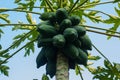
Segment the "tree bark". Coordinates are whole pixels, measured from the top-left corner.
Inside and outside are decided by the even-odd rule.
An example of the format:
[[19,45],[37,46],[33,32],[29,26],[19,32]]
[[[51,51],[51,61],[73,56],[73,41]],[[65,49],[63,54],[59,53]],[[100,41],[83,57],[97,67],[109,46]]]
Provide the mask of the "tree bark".
[[56,80],[69,80],[69,74],[68,67],[69,67],[68,63],[68,59],[60,52],[58,52],[57,58],[56,71]]

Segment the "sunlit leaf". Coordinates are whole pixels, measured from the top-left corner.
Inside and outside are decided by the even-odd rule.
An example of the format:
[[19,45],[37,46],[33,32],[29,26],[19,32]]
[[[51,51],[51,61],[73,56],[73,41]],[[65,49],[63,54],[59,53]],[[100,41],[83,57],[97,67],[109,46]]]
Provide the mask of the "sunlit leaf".
[[99,56],[95,56],[89,55],[88,58],[90,60],[98,60],[102,58]]
[[10,15],[6,14],[0,14],[0,19],[4,20],[5,22],[10,23],[10,19],[9,21],[8,16]]
[[118,15],[119,17],[120,15],[120,10],[116,8],[115,9],[115,10]]
[[29,13],[27,13],[26,17],[29,23],[32,24],[33,23],[31,14]]

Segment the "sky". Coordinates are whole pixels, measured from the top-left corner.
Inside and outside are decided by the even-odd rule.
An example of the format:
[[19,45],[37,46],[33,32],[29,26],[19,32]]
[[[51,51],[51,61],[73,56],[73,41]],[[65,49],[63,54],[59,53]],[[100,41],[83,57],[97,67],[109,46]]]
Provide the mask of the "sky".
[[[30,56],[26,57],[24,57],[24,50],[23,50],[18,53],[13,57],[10,59],[7,65],[10,67],[9,74],[9,76],[7,77],[2,74],[0,74],[0,80],[31,80],[36,79],[41,80],[42,75],[45,73],[45,66],[42,67],[38,69],[36,67],[36,63],[35,61],[38,54],[40,50],[40,48],[37,48],[35,44],[35,48],[36,48],[34,55],[32,52]],[[93,44],[112,62],[116,62],[119,63],[120,59],[120,55],[119,57],[120,51],[120,39],[114,37],[109,40],[106,39],[108,38],[104,35],[88,32],[87,32]],[[1,29],[3,30],[5,34],[2,37],[0,41],[0,42],[3,46],[4,49],[8,48],[10,45],[12,41],[12,38],[16,35],[27,31],[16,31],[12,32],[11,29],[12,26],[6,26],[5,28],[1,27],[0,28]],[[25,18],[23,18],[24,14],[23,13],[15,12],[9,12],[11,15],[8,17],[13,21],[10,23],[15,23],[19,20],[26,22],[27,22]],[[116,15],[116,14],[113,9],[115,9],[112,7],[117,5],[110,4],[109,5],[105,5],[99,6],[96,8],[94,9],[99,10],[104,11],[104,12]],[[13,4],[14,0],[0,0],[0,8],[12,8],[16,6],[17,5]],[[92,75],[82,66],[80,66],[86,70],[84,71],[82,71],[84,80],[92,80]],[[80,77],[75,75],[75,71],[74,70],[70,70],[69,72],[70,76],[70,80],[80,80]],[[104,25],[101,23],[97,23],[97,24],[89,22],[88,21],[87,25],[95,26],[99,26],[104,28],[108,28],[112,26],[113,25]],[[104,58],[101,55],[102,59],[101,60],[94,62],[94,66],[103,66],[103,62],[102,62]],[[100,55],[93,47],[93,50],[89,52],[93,55],[97,55],[101,56]],[[38,16],[34,16],[33,19],[38,20],[35,22],[39,23]],[[0,23],[4,23],[4,22],[0,20]],[[49,79],[51,80],[55,80],[55,76],[53,79]],[[12,54],[15,51],[11,51]],[[103,15],[102,15],[103,17],[105,16]]]

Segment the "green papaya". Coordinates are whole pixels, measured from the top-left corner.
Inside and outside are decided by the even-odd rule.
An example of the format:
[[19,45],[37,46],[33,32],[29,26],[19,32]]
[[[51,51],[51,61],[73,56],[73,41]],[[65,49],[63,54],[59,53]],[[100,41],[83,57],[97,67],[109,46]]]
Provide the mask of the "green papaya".
[[52,45],[53,39],[51,38],[38,38],[37,43],[38,41],[37,46],[39,48],[44,46],[48,46]]
[[46,49],[45,53],[45,57],[46,57],[48,61],[52,61],[56,60],[57,50],[57,48],[53,46],[47,46]]
[[68,42],[72,42],[76,39],[78,38],[78,34],[76,30],[73,28],[66,28],[63,33],[63,34],[65,38]]
[[79,39],[81,42],[81,48],[84,49],[88,50],[92,50],[92,43],[88,35],[85,35],[79,38]]
[[59,25],[64,19],[66,19],[68,17],[68,13],[66,9],[64,8],[59,8],[56,12],[56,18]]
[[50,25],[43,24],[39,26],[37,26],[38,28],[38,33],[39,31],[41,35],[51,37],[49,36],[53,36],[57,34],[57,30],[55,29],[56,28]]
[[85,67],[87,65],[88,57],[87,55],[82,49],[78,48],[79,54],[80,55],[76,58],[76,62],[79,64],[83,64]]
[[43,12],[39,18],[44,21],[49,20],[53,20],[53,22],[56,17],[56,14],[53,12],[45,12],[44,14]]
[[50,76],[52,79],[56,73],[56,61],[52,62],[54,61],[50,62],[52,61],[48,61],[48,62],[46,66],[46,74]]
[[71,27],[71,23],[72,24],[70,20],[69,19],[65,19],[61,22],[59,32],[62,33],[63,33],[63,32],[66,28]]
[[79,37],[84,36],[86,34],[86,30],[85,27],[84,27],[77,25],[78,26],[74,26],[74,27],[77,31]]
[[81,47],[81,41],[78,39],[75,40],[71,43],[73,44],[77,47]]
[[78,25],[80,22],[80,17],[76,15],[73,15],[68,18],[71,20],[72,24],[72,26]]
[[65,47],[64,46],[66,41],[63,35],[61,34],[57,34],[59,35],[55,35],[53,38],[53,45],[59,48]]
[[37,68],[38,68],[46,64],[47,62],[47,57],[46,59],[44,52],[45,54],[46,48],[47,47],[43,47],[38,55],[36,59]]
[[75,45],[71,44],[66,44],[68,45],[64,45],[66,46],[62,49],[64,54],[69,58],[74,59],[78,57],[79,56],[79,52],[77,47]]

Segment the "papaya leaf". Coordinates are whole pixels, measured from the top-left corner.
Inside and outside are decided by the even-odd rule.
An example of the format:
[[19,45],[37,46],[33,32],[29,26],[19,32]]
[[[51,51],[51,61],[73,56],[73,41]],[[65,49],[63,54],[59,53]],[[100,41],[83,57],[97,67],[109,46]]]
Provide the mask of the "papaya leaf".
[[2,49],[2,45],[0,43],[0,51]]
[[28,45],[25,47],[25,52],[24,57],[29,56],[31,52],[31,50],[33,54],[34,52],[35,47],[34,49],[34,43],[32,43]]
[[[109,19],[104,20],[103,22],[109,24],[113,24],[113,27],[109,28],[109,30],[105,32],[111,34],[115,34],[115,32],[118,28],[120,25],[120,17],[112,15],[109,15]],[[108,39],[109,39],[113,36],[108,36],[107,40]],[[112,32],[108,31],[110,30],[114,32]]]
[[114,8],[118,16],[120,17],[120,10],[115,7],[116,8]]
[[8,16],[10,15],[6,14],[0,14],[0,19],[4,20],[5,22],[10,23],[10,19],[9,21]]
[[88,56],[88,60],[96,60],[96,61],[102,58],[99,56],[92,56],[91,54],[89,55]]
[[31,24],[33,23],[31,14],[29,13],[27,13],[26,17],[28,22]]
[[15,0],[14,3],[18,3],[22,0]]
[[120,0],[114,0],[114,2],[112,3],[116,3],[120,1]]
[[85,13],[84,12],[84,16],[88,18],[93,22],[96,23],[97,22],[98,23],[103,21],[101,18],[101,16],[96,16],[92,14],[91,15],[88,13],[89,14]]
[[5,33],[1,30],[3,29],[0,29],[0,40],[3,33],[4,34]]
[[6,76],[8,76],[8,73],[9,67],[5,65],[0,65],[0,72]]
[[104,60],[104,66],[106,67],[102,67],[98,66],[97,68],[92,68],[89,66],[88,65],[88,70],[94,75],[93,78],[93,79],[104,80],[119,80],[120,78],[120,64],[116,63],[111,64],[106,60]]

